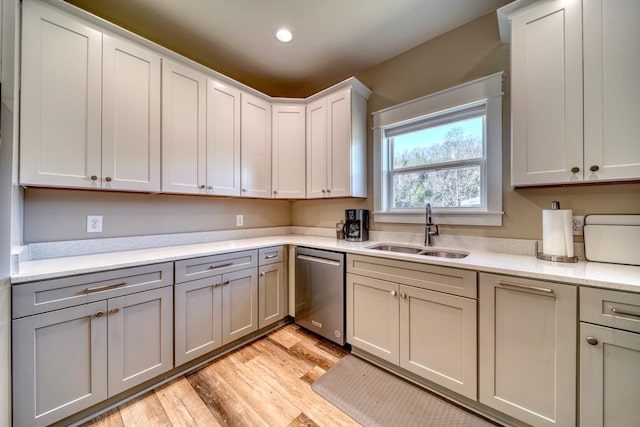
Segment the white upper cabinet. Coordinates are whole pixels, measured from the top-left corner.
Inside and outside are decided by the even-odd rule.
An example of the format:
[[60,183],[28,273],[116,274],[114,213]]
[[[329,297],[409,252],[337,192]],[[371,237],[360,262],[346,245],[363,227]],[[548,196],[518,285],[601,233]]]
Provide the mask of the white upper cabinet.
[[581,18],[580,0],[561,1],[555,0],[550,2],[541,2],[512,16],[511,66],[512,130],[512,185],[532,185],[582,181],[583,173],[582,91]]
[[239,90],[211,79],[207,79],[207,103],[206,172],[207,194],[230,196],[239,196],[241,188],[240,183],[240,122],[241,94]]
[[24,185],[37,185],[71,187],[99,188],[101,176],[101,150],[102,34],[79,20],[40,2],[24,1],[23,6],[21,109],[21,127],[20,182]]
[[617,180],[640,179],[640,121],[637,116],[640,109],[640,87],[637,80],[640,75],[640,27],[637,22],[640,15],[640,3],[636,0],[591,0],[583,2],[584,77],[584,129],[585,149],[584,153],[585,181],[600,180]]
[[272,160],[272,185],[274,198],[304,198],[306,193],[306,186],[305,182],[306,174],[305,164],[306,160],[305,129],[306,124],[305,115],[306,107],[302,105],[290,105],[274,104],[272,114],[273,121]]
[[506,6],[500,11],[511,19],[512,97],[512,186],[521,186],[640,179],[640,146],[637,142],[640,126],[636,116],[640,105],[640,93],[637,89],[637,76],[640,72],[640,53],[637,48],[640,32],[636,22],[640,12],[640,3],[633,0],[598,0],[582,2],[578,0],[553,0],[521,6],[517,3]]
[[163,63],[162,100],[163,108],[162,119],[162,191],[167,192],[198,194],[205,194],[206,180],[206,77],[194,70],[165,59]]
[[154,192],[160,191],[160,56],[146,49],[104,34],[103,39],[103,111],[102,134],[102,166],[103,188],[126,190],[138,190]]
[[307,112],[307,198],[338,197],[366,197],[366,98],[371,93],[363,86],[364,90],[357,91],[352,87],[338,90],[308,104]]
[[26,185],[58,186],[131,191],[160,191],[160,57],[155,53],[129,42],[104,34],[78,19],[41,3],[26,1],[23,8],[24,27],[23,36],[23,61],[21,112],[21,184]]
[[241,176],[242,196],[264,198],[271,198],[271,103],[244,93],[242,99],[241,118]]

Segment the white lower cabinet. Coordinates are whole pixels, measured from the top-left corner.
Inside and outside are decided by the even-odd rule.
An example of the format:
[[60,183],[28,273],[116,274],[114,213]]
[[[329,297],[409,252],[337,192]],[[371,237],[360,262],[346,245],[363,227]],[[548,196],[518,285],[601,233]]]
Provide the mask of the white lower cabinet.
[[[365,276],[347,273],[347,340],[352,346],[393,364],[462,395],[475,400],[477,396],[477,366],[476,299],[469,298]],[[434,287],[443,286],[438,281],[439,275],[442,281],[450,280],[454,277],[464,277],[465,291],[475,286],[475,273],[451,269],[414,264],[424,271],[413,276],[413,281],[419,281],[427,277]],[[413,263],[399,262],[395,264],[386,260],[348,255],[348,270],[367,273],[367,265],[379,267],[386,262],[386,274],[394,274],[394,268],[402,275],[408,271],[405,267]],[[372,275],[380,275],[374,270],[369,270]]]
[[481,273],[479,285],[479,359],[479,401],[484,404],[519,420],[535,426],[572,426],[576,424],[576,346],[577,290],[575,286],[535,280]]
[[287,289],[284,277],[285,271],[283,262],[279,262],[259,267],[258,291],[259,299],[259,308],[258,327],[262,328],[281,320],[287,315]]
[[[258,292],[257,251],[246,251],[180,261],[176,263],[176,279],[183,282],[175,284],[175,358],[177,366],[199,357],[248,334],[258,329]],[[202,277],[194,280],[187,279],[198,276]]]
[[587,427],[637,426],[640,419],[640,294],[610,290],[587,288],[581,288],[580,293],[580,426]]
[[[44,426],[63,419],[173,368],[173,292],[171,264],[154,265],[14,286],[13,305],[14,319],[12,323],[14,425]],[[53,308],[65,302],[69,305],[77,304],[83,300],[88,302],[68,307]],[[33,311],[38,313],[18,317]]]

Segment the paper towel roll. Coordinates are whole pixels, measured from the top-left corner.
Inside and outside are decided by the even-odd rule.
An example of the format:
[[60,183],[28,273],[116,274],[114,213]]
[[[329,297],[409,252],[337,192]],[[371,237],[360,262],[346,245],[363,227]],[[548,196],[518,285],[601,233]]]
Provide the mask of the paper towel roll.
[[553,210],[543,210],[543,254],[550,255],[574,257],[573,243],[572,220],[572,210],[566,210],[557,209]]

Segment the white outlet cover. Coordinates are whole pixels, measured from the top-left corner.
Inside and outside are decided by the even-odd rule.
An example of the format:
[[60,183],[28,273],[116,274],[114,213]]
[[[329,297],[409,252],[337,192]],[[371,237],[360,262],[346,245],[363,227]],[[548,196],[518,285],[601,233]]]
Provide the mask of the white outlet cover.
[[585,216],[572,216],[572,221],[573,235],[583,235],[584,233],[584,225],[585,219],[584,221]]
[[102,216],[94,215],[88,215],[87,218],[87,232],[102,232],[103,220],[102,222],[103,218]]
[[236,226],[243,226],[243,215],[236,215]]

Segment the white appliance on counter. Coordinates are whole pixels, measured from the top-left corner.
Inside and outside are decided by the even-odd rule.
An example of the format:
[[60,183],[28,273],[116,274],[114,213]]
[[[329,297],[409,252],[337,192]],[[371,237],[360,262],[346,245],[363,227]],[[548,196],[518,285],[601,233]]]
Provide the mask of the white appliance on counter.
[[585,249],[585,257],[589,261],[635,265],[640,265],[640,215],[587,215],[585,219],[584,235]]

